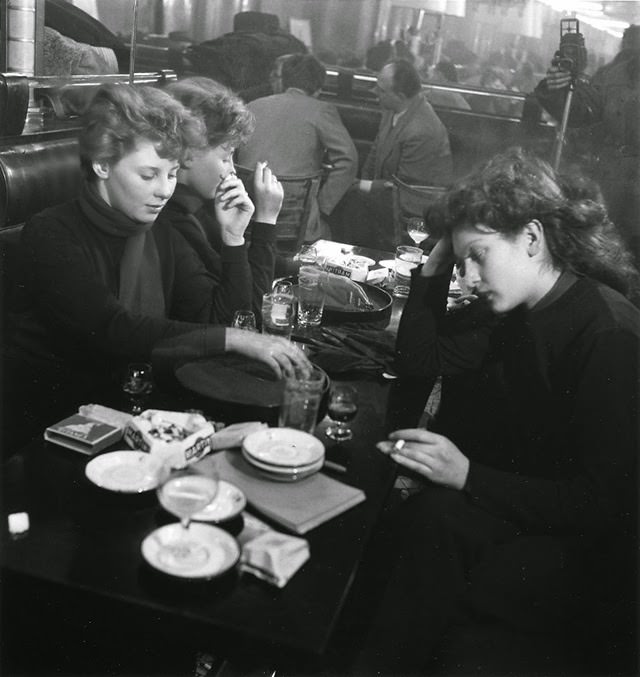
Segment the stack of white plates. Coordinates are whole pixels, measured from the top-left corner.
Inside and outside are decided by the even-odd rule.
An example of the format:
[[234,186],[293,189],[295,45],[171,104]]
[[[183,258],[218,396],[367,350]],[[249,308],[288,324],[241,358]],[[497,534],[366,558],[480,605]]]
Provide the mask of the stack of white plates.
[[245,437],[242,447],[242,455],[248,463],[270,478],[279,481],[296,481],[309,476],[319,471],[323,467],[325,452],[324,445],[315,437],[305,432],[287,428],[270,428],[255,432]]

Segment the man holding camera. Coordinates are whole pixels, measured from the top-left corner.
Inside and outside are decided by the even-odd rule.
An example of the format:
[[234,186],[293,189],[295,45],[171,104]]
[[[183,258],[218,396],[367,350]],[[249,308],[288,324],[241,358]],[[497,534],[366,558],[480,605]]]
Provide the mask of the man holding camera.
[[640,26],[631,25],[624,32],[620,51],[612,61],[599,69],[589,81],[580,77],[580,68],[569,58],[563,58],[562,42],[558,55],[534,92],[541,105],[558,120],[562,119],[568,90],[573,82],[574,90],[567,124],[572,127],[587,127],[590,150],[593,159],[583,169],[599,183],[609,210],[610,217],[626,239],[636,258],[636,262],[640,264]]

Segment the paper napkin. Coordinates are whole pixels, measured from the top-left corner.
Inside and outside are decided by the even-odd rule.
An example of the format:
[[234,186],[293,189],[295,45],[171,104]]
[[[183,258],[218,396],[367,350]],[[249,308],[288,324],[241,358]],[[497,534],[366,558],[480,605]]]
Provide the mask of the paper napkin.
[[247,542],[243,547],[240,562],[241,571],[247,572],[280,588],[284,587],[289,580],[308,559],[310,555],[308,543],[305,539],[286,535],[275,531],[268,531]]

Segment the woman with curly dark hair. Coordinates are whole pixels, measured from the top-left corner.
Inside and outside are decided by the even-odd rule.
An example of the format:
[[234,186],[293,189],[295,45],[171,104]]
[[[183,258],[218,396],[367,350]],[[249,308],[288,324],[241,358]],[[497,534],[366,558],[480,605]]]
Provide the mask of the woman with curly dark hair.
[[[414,271],[411,292],[401,320],[397,343],[400,375],[451,378],[463,374],[490,381],[490,397],[466,403],[444,428],[395,430],[378,448],[423,482],[423,488],[401,505],[407,539],[375,630],[399,638],[390,654],[391,640],[374,642],[373,664],[383,665],[393,674],[417,674],[429,660],[434,673],[469,674],[484,667],[486,674],[580,674],[571,659],[598,651],[607,670],[617,668],[636,651],[637,470],[639,402],[640,311],[624,297],[635,287],[637,274],[605,210],[585,184],[557,176],[546,163],[515,148],[498,157],[448,192],[442,212],[444,233],[425,264]],[[455,262],[486,311],[463,322],[447,311],[447,292]],[[473,417],[474,429],[458,440],[467,416]]]
[[[274,273],[276,250],[276,223],[283,198],[283,188],[265,161],[257,162],[253,177],[253,193],[255,208],[234,168],[233,155],[237,147],[247,140],[254,128],[253,115],[239,98],[223,85],[204,77],[192,77],[170,84],[167,90],[201,120],[206,130],[206,145],[190,152],[178,171],[176,189],[162,214],[162,220],[167,220],[189,241],[214,279],[234,292],[241,286],[250,300],[245,306],[260,314],[263,293],[270,291]],[[237,194],[240,198],[233,204],[229,201]],[[244,307],[230,307],[229,311],[240,310]],[[250,238],[250,245],[244,241]]]

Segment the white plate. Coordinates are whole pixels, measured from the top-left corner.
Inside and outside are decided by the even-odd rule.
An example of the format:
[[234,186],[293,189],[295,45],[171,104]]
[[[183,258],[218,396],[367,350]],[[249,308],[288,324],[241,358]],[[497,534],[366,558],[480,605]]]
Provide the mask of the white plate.
[[154,489],[158,486],[160,477],[161,461],[148,453],[134,450],[121,450],[100,455],[88,462],[85,469],[85,473],[88,479],[96,485],[102,488],[121,493],[140,493]]
[[290,468],[308,465],[318,461],[324,457],[324,445],[314,436],[305,432],[289,428],[269,428],[252,433],[245,437],[242,446],[246,453],[260,462]]
[[301,466],[292,467],[282,466],[277,466],[261,462],[247,453],[246,451],[242,450],[242,456],[249,464],[261,470],[274,474],[286,476],[289,475],[298,475],[306,472],[319,470],[324,465],[324,455],[319,459],[310,464],[306,464]]
[[190,543],[196,546],[196,559],[188,563],[182,562],[175,553],[179,553],[180,543],[185,537],[185,531],[180,523],[171,523],[154,530],[143,540],[141,548],[143,557],[154,568],[169,575],[189,579],[211,579],[224,573],[236,564],[240,556],[240,550],[236,540],[224,530],[210,525],[195,522],[190,524],[187,534]]
[[197,521],[220,522],[230,519],[238,515],[246,507],[246,498],[243,492],[236,486],[224,480],[219,480],[218,493],[212,502],[202,510],[193,515],[192,519]]
[[[394,270],[395,268],[395,259],[391,259],[387,260],[382,260],[378,262],[379,265],[388,269]],[[422,255],[422,263],[424,263],[428,260],[426,255]]]

